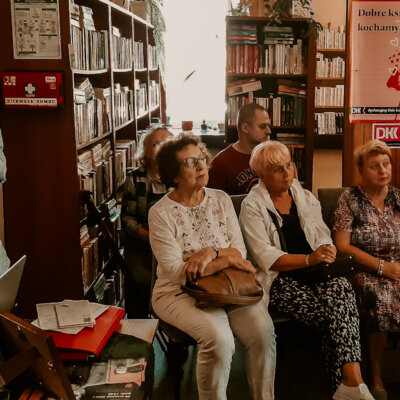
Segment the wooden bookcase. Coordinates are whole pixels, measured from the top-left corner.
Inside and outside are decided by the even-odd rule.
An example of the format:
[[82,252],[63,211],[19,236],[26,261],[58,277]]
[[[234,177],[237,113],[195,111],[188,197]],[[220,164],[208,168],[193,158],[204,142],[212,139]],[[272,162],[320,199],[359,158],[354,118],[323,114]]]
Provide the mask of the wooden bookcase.
[[[11,13],[9,1],[1,2],[0,11],[3,16],[0,28],[1,40],[0,48],[2,56],[0,61],[1,71],[63,71],[64,89],[64,105],[60,108],[49,110],[9,109],[1,108],[1,126],[7,163],[7,181],[4,185],[4,205],[6,248],[12,262],[24,254],[28,255],[18,298],[17,314],[24,317],[36,316],[35,304],[39,302],[58,301],[68,298],[80,299],[85,297],[82,280],[81,262],[80,229],[83,223],[80,216],[81,205],[79,200],[80,182],[77,166],[79,154],[106,139],[111,142],[113,173],[115,178],[115,144],[118,139],[136,139],[137,131],[144,129],[150,124],[151,118],[162,118],[165,113],[162,109],[159,91],[153,105],[138,115],[136,111],[134,117],[116,127],[115,120],[115,101],[112,95],[112,113],[111,130],[85,144],[77,144],[74,125],[74,82],[80,77],[88,77],[94,87],[113,88],[116,82],[136,92],[138,81],[146,87],[145,97],[149,105],[149,81],[160,83],[159,67],[148,65],[148,45],[154,45],[153,28],[150,24],[128,11],[107,0],[76,0],[76,4],[89,7],[93,10],[93,19],[97,31],[105,30],[110,46],[108,54],[110,67],[99,71],[71,71],[68,46],[71,42],[71,12],[69,1],[59,1],[62,59],[25,60],[13,59]],[[140,70],[135,67],[118,69],[112,65],[111,60],[116,50],[111,44],[112,26],[118,27],[122,36],[143,43],[144,66]],[[119,189],[113,179],[112,195],[106,200],[114,197]],[[133,105],[135,110],[137,105],[135,99]]]
[[346,81],[347,60],[346,41],[344,27],[340,34],[338,29],[335,30],[330,28],[330,23],[327,28],[320,32],[320,40],[318,40],[316,52],[322,54],[323,58],[332,63],[333,58],[340,58],[345,66],[345,75],[342,77],[319,77],[317,72],[315,78],[314,87],[323,88],[333,88],[339,85],[344,85],[343,96],[343,104],[334,106],[332,105],[317,105],[314,102],[313,114],[330,112],[343,114],[340,123],[340,128],[334,134],[330,133],[321,134],[316,122],[314,141],[314,149],[343,149],[345,135],[350,134],[350,128],[348,120],[348,114],[346,105],[348,99],[347,92],[348,85]]
[[[301,72],[279,73],[266,73],[260,70],[255,73],[231,72],[229,47],[232,43],[229,39],[229,33],[232,26],[239,25],[251,25],[257,27],[257,42],[261,53],[269,45],[264,45],[264,37],[263,28],[268,25],[273,26],[271,19],[264,17],[244,17],[228,16],[226,20],[227,56],[226,85],[228,86],[233,82],[241,80],[252,79],[260,80],[263,88],[254,92],[252,96],[264,98],[269,97],[289,96],[278,94],[279,80],[289,80],[304,88],[306,92],[302,97],[301,113],[302,117],[302,123],[297,125],[283,124],[277,126],[271,125],[272,139],[277,139],[277,133],[296,133],[303,137],[301,144],[288,144],[289,147],[302,148],[302,180],[305,187],[311,190],[312,184],[312,173],[314,142],[314,117],[313,113],[314,105],[315,71],[315,40],[310,34],[310,28],[306,19],[300,18],[283,18],[280,27],[292,27],[295,45],[297,38],[302,40],[302,63],[303,67]],[[229,97],[227,92],[226,96],[227,110],[225,121],[226,131],[226,142],[231,143],[237,140],[237,128],[234,122],[230,120]],[[261,55],[259,65],[265,61],[265,57]]]

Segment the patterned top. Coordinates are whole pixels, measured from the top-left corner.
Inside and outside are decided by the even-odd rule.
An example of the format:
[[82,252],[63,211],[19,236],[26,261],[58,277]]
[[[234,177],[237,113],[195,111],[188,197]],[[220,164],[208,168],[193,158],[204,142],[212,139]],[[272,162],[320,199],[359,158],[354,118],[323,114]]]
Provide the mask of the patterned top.
[[[389,262],[400,262],[400,189],[389,187],[388,194],[384,202],[384,213],[379,211],[360,187],[353,187],[343,193],[339,199],[334,216],[333,230],[351,232],[351,245],[357,247],[365,252]],[[359,272],[350,278],[357,295],[361,319],[367,322],[370,331],[394,332],[400,332],[400,281],[378,276],[367,272]]]
[[384,212],[382,214],[360,187],[354,187],[345,191],[339,199],[337,207],[334,214],[333,229],[334,232],[339,231],[351,232],[351,245],[359,248],[372,256],[383,259],[389,262],[400,262],[400,190],[393,187],[389,187],[388,194],[384,202]]
[[184,262],[183,257],[203,248],[210,247],[226,248],[231,247],[238,249],[244,258],[246,257],[246,250],[232,202],[228,195],[222,191],[205,188],[205,196],[201,204],[195,207],[186,207],[172,200],[166,195],[155,205],[149,211],[150,243],[158,262],[158,278],[154,289],[154,293],[177,289],[181,283],[179,275]]

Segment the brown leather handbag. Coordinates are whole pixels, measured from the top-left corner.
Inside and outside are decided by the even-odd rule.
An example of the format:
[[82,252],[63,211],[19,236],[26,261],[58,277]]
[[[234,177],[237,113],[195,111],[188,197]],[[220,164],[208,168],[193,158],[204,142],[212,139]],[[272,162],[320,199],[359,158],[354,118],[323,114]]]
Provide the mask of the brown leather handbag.
[[255,304],[261,300],[263,295],[263,289],[261,285],[252,273],[231,267],[228,267],[210,276],[202,277],[187,283],[182,287],[182,290],[195,298],[198,302],[197,306],[201,308],[210,307],[221,307],[229,305],[244,306]]

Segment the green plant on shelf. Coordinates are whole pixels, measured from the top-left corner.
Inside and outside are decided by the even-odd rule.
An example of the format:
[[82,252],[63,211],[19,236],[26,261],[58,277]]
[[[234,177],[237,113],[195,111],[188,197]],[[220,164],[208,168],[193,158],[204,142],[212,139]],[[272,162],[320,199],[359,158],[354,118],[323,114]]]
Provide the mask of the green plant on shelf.
[[230,3],[230,9],[228,10],[228,14],[231,16],[249,16],[250,14],[250,8],[252,4],[253,3],[249,3],[248,0],[245,1],[247,2],[243,3],[238,3],[234,8],[231,2]]
[[164,34],[166,30],[165,19],[162,10],[163,0],[145,0],[147,8],[147,12],[150,17],[150,21],[154,28],[154,38],[157,50],[157,56],[160,68],[163,73],[165,69],[165,53]]
[[312,7],[313,0],[277,0],[271,4],[271,0],[265,0],[264,3],[265,11],[265,15],[271,18],[274,24],[282,24],[281,18],[300,17],[305,18],[310,25],[310,34],[317,39],[320,31],[322,31],[323,27],[319,22],[315,20],[315,13]]

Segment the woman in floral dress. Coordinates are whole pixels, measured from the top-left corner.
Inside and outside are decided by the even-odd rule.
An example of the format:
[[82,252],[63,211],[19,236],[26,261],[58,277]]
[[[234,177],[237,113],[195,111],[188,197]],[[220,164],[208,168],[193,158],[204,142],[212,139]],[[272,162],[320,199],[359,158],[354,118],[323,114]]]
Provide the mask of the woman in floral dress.
[[345,191],[339,199],[335,213],[333,227],[335,244],[339,252],[345,254],[353,254],[362,270],[351,279],[358,296],[361,317],[368,329],[369,366],[371,370],[371,392],[377,400],[386,399],[387,395],[381,377],[380,363],[388,332],[400,332],[400,190],[389,185],[392,174],[392,162],[390,150],[383,142],[374,140],[357,149],[355,156],[355,161],[361,175],[361,184]]

